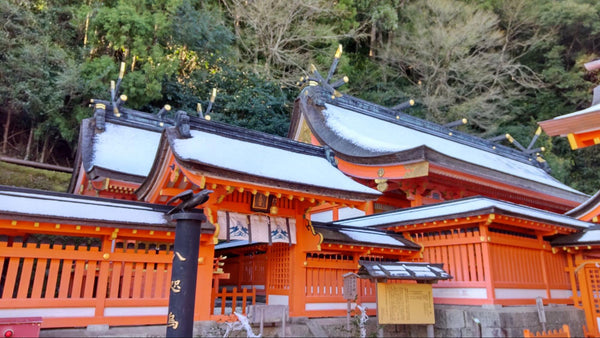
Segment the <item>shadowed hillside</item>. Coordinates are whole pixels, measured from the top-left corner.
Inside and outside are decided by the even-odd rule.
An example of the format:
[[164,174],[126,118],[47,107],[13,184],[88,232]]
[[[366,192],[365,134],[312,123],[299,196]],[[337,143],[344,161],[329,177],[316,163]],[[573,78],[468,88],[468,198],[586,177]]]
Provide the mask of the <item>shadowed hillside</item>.
[[71,174],[62,172],[34,168],[8,163],[0,161],[0,185],[4,185],[22,187],[61,192],[66,192],[68,187],[71,176]]

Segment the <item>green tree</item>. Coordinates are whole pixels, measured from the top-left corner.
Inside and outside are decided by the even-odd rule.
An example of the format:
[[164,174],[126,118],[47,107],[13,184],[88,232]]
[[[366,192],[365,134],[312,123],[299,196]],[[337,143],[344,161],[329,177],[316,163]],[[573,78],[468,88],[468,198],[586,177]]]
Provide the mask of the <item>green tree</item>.
[[351,31],[339,31],[333,23],[339,21],[339,17],[345,17],[354,15],[345,5],[337,7],[336,2],[321,0],[294,1],[278,0],[258,0],[254,1],[236,0],[223,0],[222,2],[231,17],[240,53],[240,61],[249,65],[256,74],[260,74],[270,80],[275,80],[287,85],[294,84],[308,67],[310,63],[323,47],[328,48],[334,41],[337,45],[338,39],[356,37],[358,32],[352,30],[350,25],[343,25]]
[[5,116],[2,152],[20,155],[21,151],[16,143],[14,149],[9,149],[9,138],[26,131],[28,135],[24,149],[24,158],[45,161],[51,152],[54,145],[73,136],[66,122],[71,117],[62,114],[66,93],[59,85],[58,80],[67,70],[71,56],[59,43],[52,38],[50,26],[56,20],[57,12],[48,13],[42,3],[25,2],[17,4],[10,2],[3,2],[0,6],[0,14],[4,19],[0,41],[2,53],[0,60],[0,76],[3,80],[0,89],[1,113]]
[[405,6],[401,14],[400,27],[390,44],[390,48],[384,48],[377,54],[379,62],[388,67],[399,76],[410,81],[412,86],[406,90],[426,106],[425,116],[429,121],[446,122],[466,117],[476,132],[493,133],[499,124],[512,119],[510,112],[512,99],[522,94],[524,89],[542,87],[541,81],[529,68],[519,63],[507,50],[506,45],[509,41],[499,26],[499,18],[493,13],[462,2],[445,0],[413,1]]
[[277,84],[251,72],[244,71],[241,66],[234,64],[231,56],[234,49],[234,35],[226,25],[221,12],[213,7],[197,9],[185,2],[177,11],[173,32],[174,41],[179,47],[178,53],[181,64],[179,71],[163,82],[162,99],[151,103],[154,107],[159,107],[167,103],[191,113],[196,109],[197,103],[201,103],[205,110],[208,105],[208,100],[213,87],[219,91],[210,117],[215,120],[284,136],[287,131],[289,120],[289,110],[287,92]]

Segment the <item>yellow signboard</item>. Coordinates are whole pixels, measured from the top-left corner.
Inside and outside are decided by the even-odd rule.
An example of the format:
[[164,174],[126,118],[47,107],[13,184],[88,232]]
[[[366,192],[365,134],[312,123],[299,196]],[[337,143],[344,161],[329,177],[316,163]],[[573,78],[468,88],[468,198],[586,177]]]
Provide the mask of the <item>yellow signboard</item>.
[[432,284],[395,284],[377,283],[377,314],[379,324],[435,324],[432,288]]

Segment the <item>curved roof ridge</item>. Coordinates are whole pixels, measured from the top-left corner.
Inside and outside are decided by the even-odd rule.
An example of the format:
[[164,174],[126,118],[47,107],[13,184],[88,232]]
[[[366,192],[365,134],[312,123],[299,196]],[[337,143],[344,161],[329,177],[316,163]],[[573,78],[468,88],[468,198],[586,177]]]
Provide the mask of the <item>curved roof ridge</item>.
[[[393,110],[387,107],[346,94],[327,103],[347,109],[392,123],[407,127],[452,141],[460,143],[480,149],[494,154],[503,156],[535,166],[536,161],[530,161],[533,157],[518,150],[454,129],[446,127],[440,124],[422,119],[402,112]],[[398,120],[395,116],[399,116]],[[452,133],[451,137],[448,133]]]
[[[299,142],[285,137],[245,128],[217,121],[211,121],[195,116],[188,115],[189,121],[190,129],[204,131],[223,136],[231,137],[235,137],[241,140],[268,146],[273,146],[290,151],[312,155],[323,156],[325,151],[324,147]],[[153,114],[144,112],[128,108],[120,107],[121,118],[113,115],[115,114],[107,113],[105,119],[112,123],[154,131],[160,132],[165,128],[173,126],[177,123],[171,118],[162,119]],[[106,112],[112,111],[112,107],[110,102],[101,100],[95,100],[94,103],[102,103],[106,105]]]

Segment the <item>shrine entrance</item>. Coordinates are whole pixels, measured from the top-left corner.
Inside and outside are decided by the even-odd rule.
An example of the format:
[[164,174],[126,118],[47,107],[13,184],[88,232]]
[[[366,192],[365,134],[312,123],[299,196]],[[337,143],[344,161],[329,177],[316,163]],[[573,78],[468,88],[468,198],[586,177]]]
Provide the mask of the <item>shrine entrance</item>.
[[216,274],[213,280],[213,300],[215,315],[228,315],[235,311],[246,315],[247,306],[254,304],[289,305],[291,283],[290,278],[290,252],[296,241],[296,223],[294,218],[284,217],[262,214],[248,214],[226,211],[218,211],[218,223],[222,227],[218,237],[220,243],[215,246],[215,255],[218,261],[215,267]]
[[229,289],[237,288],[238,290],[247,289],[255,289],[257,302],[266,303],[267,299],[267,295],[288,295],[289,287],[289,245],[278,243],[270,245],[262,243],[248,245],[247,243],[233,243],[233,245],[218,245],[216,249],[216,256],[224,258],[221,260],[223,272],[228,278],[221,279],[220,286]]

